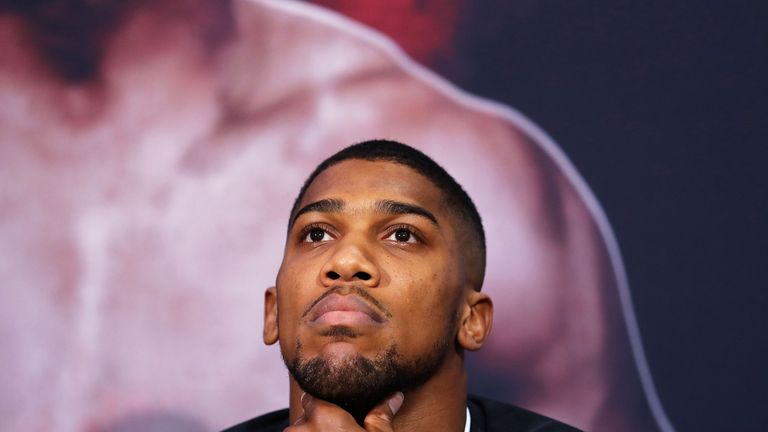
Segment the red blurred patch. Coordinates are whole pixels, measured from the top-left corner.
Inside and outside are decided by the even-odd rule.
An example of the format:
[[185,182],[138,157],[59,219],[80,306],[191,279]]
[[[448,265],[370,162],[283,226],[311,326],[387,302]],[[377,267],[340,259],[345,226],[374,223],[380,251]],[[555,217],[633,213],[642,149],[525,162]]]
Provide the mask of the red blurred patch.
[[384,2],[362,2],[358,0],[310,0],[310,2],[327,7],[372,27],[386,34],[396,41],[411,57],[428,66],[435,67],[454,56],[454,40],[457,24],[464,0],[450,0],[446,1],[428,0],[391,0]]

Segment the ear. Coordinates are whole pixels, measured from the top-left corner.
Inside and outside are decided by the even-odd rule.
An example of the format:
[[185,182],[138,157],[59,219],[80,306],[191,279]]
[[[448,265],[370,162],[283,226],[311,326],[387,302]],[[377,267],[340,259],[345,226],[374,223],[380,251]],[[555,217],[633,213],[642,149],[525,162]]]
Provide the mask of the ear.
[[275,287],[270,287],[265,291],[264,306],[264,319],[263,340],[266,345],[271,345],[277,342],[279,333],[278,332],[277,298],[277,292]]
[[487,294],[470,289],[462,307],[457,337],[459,345],[466,350],[473,351],[480,349],[484,343],[491,330],[493,317],[493,304],[490,298]]

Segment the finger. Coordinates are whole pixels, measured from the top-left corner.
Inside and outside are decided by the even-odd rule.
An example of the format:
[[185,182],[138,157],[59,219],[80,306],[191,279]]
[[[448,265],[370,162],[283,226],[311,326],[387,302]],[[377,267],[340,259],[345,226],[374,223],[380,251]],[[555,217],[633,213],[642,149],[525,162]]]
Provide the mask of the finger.
[[345,430],[361,430],[355,421],[352,415],[340,407],[324,400],[315,398],[305,392],[301,397],[302,414],[288,430],[309,430],[307,428],[314,430]]
[[306,425],[308,421],[307,407],[311,408],[309,401],[306,401],[307,404],[305,406],[305,399],[310,396],[303,392],[300,401],[301,399],[302,412],[300,416],[294,421],[290,424],[288,428],[284,429],[283,432],[295,432],[306,430]]
[[301,414],[291,426],[300,425],[306,423],[311,413],[314,406],[313,402],[313,398],[305,392],[301,394],[301,407],[302,411]]
[[303,392],[300,399],[301,400],[302,412],[300,416],[290,425],[292,427],[301,425],[307,423],[308,416],[307,409],[311,409],[311,402],[305,399],[311,396]]
[[314,398],[310,395],[305,392],[303,392],[300,399],[303,411],[301,418],[306,419],[310,417],[312,412],[314,408]]
[[394,417],[400,409],[404,400],[404,396],[402,392],[398,392],[373,408],[366,416],[364,420],[364,426],[366,431],[371,432],[392,432]]
[[307,420],[304,414],[303,414],[297,418],[291,425],[292,426],[296,426],[300,425],[305,424]]

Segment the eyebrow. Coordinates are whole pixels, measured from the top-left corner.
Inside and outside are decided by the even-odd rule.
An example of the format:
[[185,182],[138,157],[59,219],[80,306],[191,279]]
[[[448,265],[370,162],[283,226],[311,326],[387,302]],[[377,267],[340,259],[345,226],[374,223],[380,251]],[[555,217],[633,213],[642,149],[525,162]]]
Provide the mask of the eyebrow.
[[[380,200],[375,203],[374,208],[379,212],[391,215],[404,215],[408,214],[420,216],[425,218],[435,225],[439,226],[438,222],[433,213],[426,209],[417,205],[400,202],[392,200]],[[338,213],[343,211],[346,205],[344,201],[336,199],[324,199],[309,204],[298,210],[291,220],[291,227],[299,217],[304,214],[309,212],[332,213]]]
[[377,211],[392,215],[398,215],[411,214],[421,216],[431,221],[434,225],[439,226],[436,218],[433,213],[422,207],[416,205],[390,200],[381,200],[376,202],[375,207]]
[[298,210],[291,220],[290,226],[292,226],[295,222],[302,214],[310,212],[333,213],[338,213],[344,210],[345,204],[343,201],[335,199],[324,199],[309,204]]

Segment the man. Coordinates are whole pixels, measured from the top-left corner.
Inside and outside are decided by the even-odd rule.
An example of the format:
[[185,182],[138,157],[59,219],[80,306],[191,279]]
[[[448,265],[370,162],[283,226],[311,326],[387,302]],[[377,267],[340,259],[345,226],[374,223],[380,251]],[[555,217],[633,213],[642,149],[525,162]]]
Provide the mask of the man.
[[270,345],[278,342],[290,376],[290,409],[268,414],[235,427],[231,431],[311,430],[424,431],[481,431],[576,430],[571,427],[525,410],[479,398],[467,397],[467,375],[464,368],[464,350],[479,350],[490,332],[493,312],[491,298],[481,291],[485,268],[485,238],[480,216],[468,195],[445,170],[419,151],[393,141],[369,141],[346,148],[322,162],[307,179],[291,211],[285,250],[275,286],[265,292],[264,342]]

